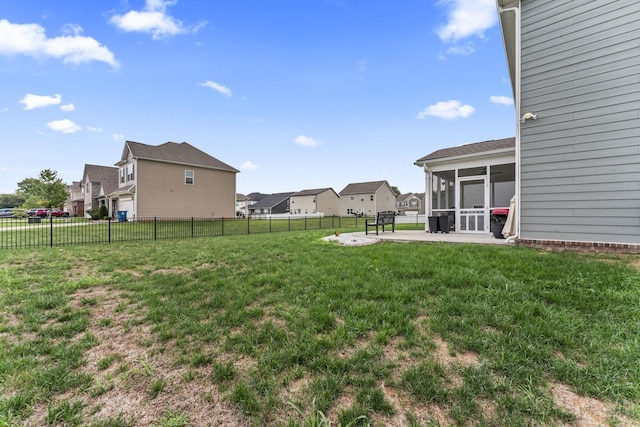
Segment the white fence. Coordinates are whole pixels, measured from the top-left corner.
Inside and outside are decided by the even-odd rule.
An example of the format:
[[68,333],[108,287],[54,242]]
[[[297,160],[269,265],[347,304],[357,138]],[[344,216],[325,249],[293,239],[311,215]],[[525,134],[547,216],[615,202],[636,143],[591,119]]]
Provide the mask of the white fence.
[[396,216],[395,221],[396,224],[424,224],[426,220],[426,216],[425,214],[421,214],[419,215],[402,215]]

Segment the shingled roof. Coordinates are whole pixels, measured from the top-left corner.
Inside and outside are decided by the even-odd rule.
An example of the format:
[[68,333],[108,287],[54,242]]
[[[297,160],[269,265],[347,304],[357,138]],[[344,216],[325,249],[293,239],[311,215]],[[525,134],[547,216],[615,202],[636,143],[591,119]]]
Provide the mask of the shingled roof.
[[[85,164],[83,175],[83,183],[88,177],[91,182],[100,183],[106,195],[118,187],[118,167]],[[93,190],[97,192],[100,188],[96,186]]]
[[295,193],[291,192],[286,192],[284,193],[277,193],[269,195],[260,200],[256,203],[250,206],[250,209],[268,208],[272,208],[277,205],[281,203]]
[[515,137],[509,138],[473,143],[450,148],[441,149],[419,159],[414,163],[417,165],[421,165],[430,161],[439,160],[464,156],[468,156],[483,153],[494,151],[511,149],[515,149]]
[[156,146],[149,145],[132,141],[125,141],[125,150],[123,153],[122,160],[126,160],[127,152],[127,148],[135,158],[170,163],[187,165],[236,172],[240,171],[185,142],[179,143],[169,142]]
[[293,194],[291,195],[294,196],[306,196],[317,195],[322,193],[326,191],[335,191],[331,188],[322,188],[318,189],[309,189],[300,191]]
[[353,183],[349,184],[340,192],[340,196],[344,195],[361,194],[368,194],[375,193],[381,187],[385,184],[389,185],[388,182],[383,180],[384,181],[378,181],[357,183]]

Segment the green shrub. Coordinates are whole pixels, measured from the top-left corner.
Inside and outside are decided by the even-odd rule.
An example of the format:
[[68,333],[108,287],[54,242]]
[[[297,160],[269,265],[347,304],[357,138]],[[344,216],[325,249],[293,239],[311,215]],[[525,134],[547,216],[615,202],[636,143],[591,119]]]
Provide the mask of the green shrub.
[[102,205],[99,209],[98,214],[99,219],[103,219],[108,217],[109,216],[108,211],[108,207],[107,209],[106,205]]

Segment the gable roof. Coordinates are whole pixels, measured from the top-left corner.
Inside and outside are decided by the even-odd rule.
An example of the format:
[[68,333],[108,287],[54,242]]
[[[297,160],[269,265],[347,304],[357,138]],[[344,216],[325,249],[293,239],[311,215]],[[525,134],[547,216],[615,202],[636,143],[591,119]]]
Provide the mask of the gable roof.
[[450,148],[441,149],[434,152],[417,160],[414,164],[420,166],[430,161],[437,160],[441,160],[460,157],[465,157],[475,155],[482,153],[488,153],[494,151],[506,151],[515,150],[515,137],[497,140],[493,140],[468,144]]
[[285,193],[277,193],[269,195],[260,200],[254,204],[250,206],[250,209],[267,208],[271,208],[281,203],[295,193],[291,192],[287,192]]
[[401,194],[397,196],[396,200],[399,202],[404,202],[408,200],[413,198],[417,198],[421,200],[424,198],[424,193],[404,193],[406,194]]
[[353,183],[349,184],[340,192],[340,196],[344,195],[361,194],[369,194],[377,192],[381,187],[386,184],[390,188],[388,181],[384,180],[382,181],[378,181],[357,183]]
[[330,191],[337,195],[333,189],[331,188],[322,188],[318,189],[309,189],[300,191],[293,194],[291,195],[294,196],[310,196],[317,195],[323,193],[327,191]]
[[118,183],[118,168],[111,166],[103,166],[99,165],[85,164],[82,182],[86,181],[87,176],[91,182],[99,182],[103,183],[112,182]]
[[252,201],[258,201],[268,196],[268,194],[264,194],[259,192],[252,192],[254,193],[249,193],[247,196],[248,199]]
[[[91,182],[99,183],[106,195],[118,187],[118,167],[85,164],[82,182],[86,182],[87,176]],[[99,191],[98,187],[93,189],[94,192]]]
[[168,142],[157,146],[153,146],[133,141],[126,141],[121,160],[117,164],[126,161],[128,150],[133,158],[169,163],[186,165],[228,171],[238,173],[238,170],[185,142],[180,143]]

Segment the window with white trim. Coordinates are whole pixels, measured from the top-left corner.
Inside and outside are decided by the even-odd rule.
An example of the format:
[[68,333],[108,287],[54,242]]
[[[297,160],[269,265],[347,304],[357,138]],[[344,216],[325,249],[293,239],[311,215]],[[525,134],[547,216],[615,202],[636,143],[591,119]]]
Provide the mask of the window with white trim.
[[194,183],[194,171],[192,170],[185,170],[185,184],[189,185],[193,185]]

